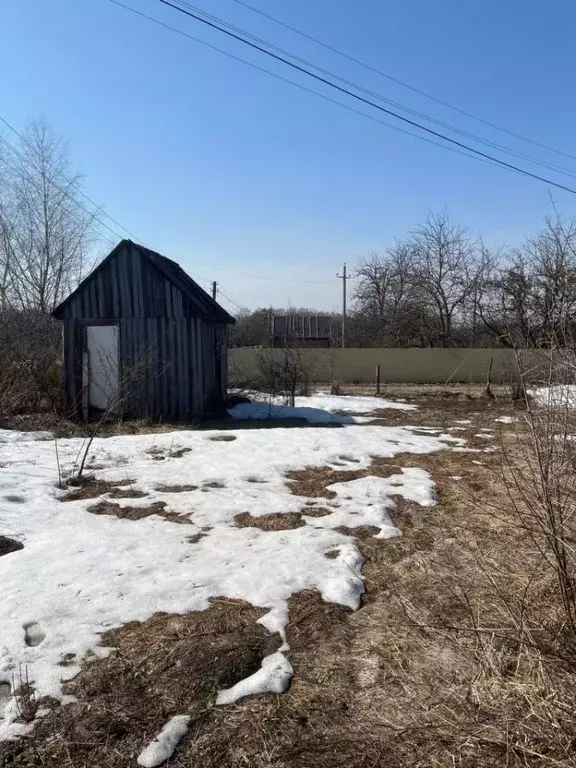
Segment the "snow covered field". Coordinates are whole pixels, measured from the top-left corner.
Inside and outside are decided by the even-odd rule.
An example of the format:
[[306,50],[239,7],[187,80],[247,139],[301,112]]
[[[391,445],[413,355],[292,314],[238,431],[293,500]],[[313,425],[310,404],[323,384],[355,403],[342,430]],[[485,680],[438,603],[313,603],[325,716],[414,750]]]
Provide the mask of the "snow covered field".
[[[243,429],[220,431],[189,431],[96,439],[91,447],[89,463],[95,476],[141,496],[137,498],[113,498],[122,507],[148,507],[158,501],[166,505],[159,513],[135,520],[88,512],[89,508],[107,497],[61,502],[54,440],[49,435],[0,431],[0,534],[21,541],[23,548],[0,558],[0,683],[13,685],[25,669],[37,695],[62,697],[62,682],[76,675],[87,655],[103,656],[109,652],[100,643],[100,634],[131,621],[144,621],[158,611],[177,613],[207,609],[211,598],[221,596],[240,599],[269,610],[260,623],[284,637],[288,597],[303,589],[317,589],[326,600],[357,609],[363,592],[362,557],[353,537],[334,530],[339,527],[377,526],[380,539],[400,535],[389,519],[396,494],[428,507],[434,503],[434,483],[425,470],[399,468],[390,478],[368,476],[329,487],[336,496],[312,500],[330,513],[319,517],[309,515],[311,499],[293,494],[284,474],[291,470],[328,466],[337,469],[368,469],[375,458],[462,448],[464,441],[439,430],[346,423],[341,428]],[[249,693],[285,689],[290,679],[289,649],[285,641],[281,652],[265,659],[259,672],[219,695],[219,703],[228,703]],[[355,412],[365,416],[381,407],[415,408],[378,399],[317,396],[297,405],[330,414]],[[237,526],[235,517],[246,512],[254,517],[289,512],[303,513],[303,527],[273,531]],[[16,698],[2,695],[0,686],[0,739],[18,735],[29,727],[17,722]],[[77,438],[58,441],[58,454],[63,474],[72,472],[83,441]]]

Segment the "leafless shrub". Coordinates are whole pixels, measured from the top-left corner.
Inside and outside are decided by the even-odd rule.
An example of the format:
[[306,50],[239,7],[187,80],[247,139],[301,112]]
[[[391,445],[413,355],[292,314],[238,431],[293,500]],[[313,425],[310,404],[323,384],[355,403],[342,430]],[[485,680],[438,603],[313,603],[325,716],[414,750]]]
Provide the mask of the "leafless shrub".
[[26,666],[23,671],[20,667],[18,677],[13,681],[13,689],[15,693],[16,708],[18,713],[18,717],[22,722],[29,723],[34,720],[38,707],[38,700],[34,689],[29,679],[28,669]]
[[[86,436],[81,445],[72,469],[71,478],[76,481],[82,478],[90,450],[94,440],[101,430],[104,423],[122,418],[124,413],[129,411],[135,402],[141,402],[145,399],[143,393],[147,380],[150,356],[152,352],[149,348],[144,346],[136,357],[129,364],[125,364],[119,374],[114,360],[99,359],[99,364],[104,372],[103,380],[107,383],[114,382],[115,388],[107,391],[108,401],[105,409],[89,421],[88,409],[84,407],[86,420]],[[109,372],[106,376],[107,364]]]
[[313,384],[313,373],[310,365],[305,358],[300,348],[287,343],[284,347],[277,349],[270,348],[262,350],[258,356],[258,388],[274,396],[282,396],[285,405],[294,406],[296,395],[305,396],[309,395]]
[[42,313],[6,309],[0,313],[0,415],[4,416],[48,410],[54,410],[60,412],[62,408],[60,358],[60,336],[58,327],[54,321]]
[[511,507],[519,523],[527,533],[540,557],[543,568],[555,577],[556,585],[551,597],[561,606],[561,624],[557,628],[557,640],[576,649],[576,454],[574,396],[571,382],[576,380],[576,362],[572,353],[565,350],[560,357],[551,350],[549,356],[548,377],[542,383],[548,396],[537,401],[532,400],[523,378],[519,387],[524,393],[526,407],[524,428],[517,431],[517,444],[521,450],[504,450],[507,483]]

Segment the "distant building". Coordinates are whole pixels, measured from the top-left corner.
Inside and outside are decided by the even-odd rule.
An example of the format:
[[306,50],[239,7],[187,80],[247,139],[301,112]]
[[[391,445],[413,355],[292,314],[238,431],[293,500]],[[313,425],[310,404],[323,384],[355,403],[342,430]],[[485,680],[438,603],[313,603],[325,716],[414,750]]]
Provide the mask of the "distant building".
[[332,330],[330,315],[316,315],[300,313],[289,313],[281,315],[273,315],[271,322],[272,326],[271,333],[274,347],[279,347],[289,343],[297,346],[327,348],[331,346]]

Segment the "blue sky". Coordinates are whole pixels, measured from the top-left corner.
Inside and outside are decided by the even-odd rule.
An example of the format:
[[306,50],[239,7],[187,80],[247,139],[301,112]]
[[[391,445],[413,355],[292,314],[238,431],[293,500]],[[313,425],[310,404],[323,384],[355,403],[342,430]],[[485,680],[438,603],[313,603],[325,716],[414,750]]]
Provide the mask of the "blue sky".
[[[461,156],[379,125],[230,59],[103,0],[3,0],[0,22],[0,114],[20,129],[28,118],[41,115],[69,141],[74,164],[86,175],[86,192],[148,245],[177,260],[192,274],[219,281],[227,294],[242,306],[291,305],[338,309],[342,282],[334,277],[345,259],[350,266],[369,250],[380,250],[422,220],[425,211],[448,209],[454,219],[489,239],[513,243],[536,229],[550,207],[549,186]],[[573,36],[576,7],[571,0],[408,0],[389,2],[378,0],[249,0],[251,4],[437,97],[546,144],[576,155]],[[229,0],[195,0],[201,8],[383,95],[469,131],[576,171],[576,161],[541,150],[467,119],[320,48]],[[153,0],[124,0],[133,7],[251,61],[357,107],[363,108]],[[574,212],[575,196],[554,190],[557,206],[568,215]],[[518,161],[528,168],[569,186],[576,180]]]

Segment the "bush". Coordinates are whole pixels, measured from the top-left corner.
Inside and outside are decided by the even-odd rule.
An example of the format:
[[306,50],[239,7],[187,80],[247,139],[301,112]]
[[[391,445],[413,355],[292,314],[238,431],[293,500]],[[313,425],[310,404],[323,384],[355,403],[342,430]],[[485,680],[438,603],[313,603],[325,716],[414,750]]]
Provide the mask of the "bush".
[[8,416],[45,410],[60,410],[62,405],[61,378],[61,335],[58,325],[51,317],[39,312],[22,312],[7,310],[0,313],[0,415]]

